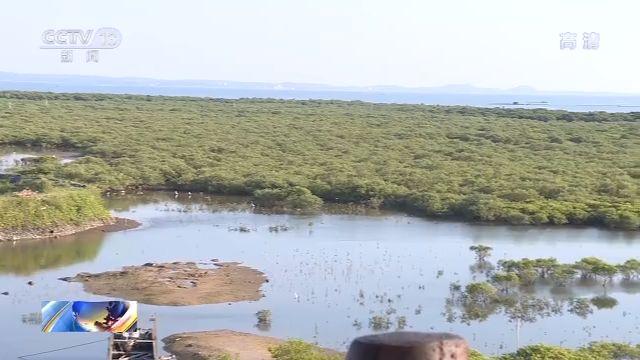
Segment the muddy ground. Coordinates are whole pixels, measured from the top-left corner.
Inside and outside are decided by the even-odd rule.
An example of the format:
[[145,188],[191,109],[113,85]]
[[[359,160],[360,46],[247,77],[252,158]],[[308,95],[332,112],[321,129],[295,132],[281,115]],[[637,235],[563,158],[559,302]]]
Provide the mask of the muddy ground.
[[[245,333],[228,330],[219,330],[215,331],[193,332],[175,334],[167,337],[162,340],[165,344],[164,349],[170,353],[176,355],[178,360],[211,360],[216,359],[223,355],[229,355],[232,359],[243,360],[258,360],[273,359],[268,349],[281,344],[285,341],[276,338]],[[325,349],[319,349],[330,355],[337,355],[341,353],[336,351]]]
[[0,230],[0,242],[5,241],[19,241],[54,238],[60,238],[88,231],[95,231],[112,232],[131,229],[138,227],[140,223],[134,220],[114,217],[108,220],[99,220],[86,223],[79,225],[63,225],[55,227],[32,229],[10,229]]
[[258,300],[263,296],[260,288],[267,280],[263,272],[235,263],[210,263],[214,268],[202,268],[193,262],[175,262],[171,263],[148,263],[138,266],[127,266],[118,271],[110,271],[96,274],[80,273],[73,277],[60,279],[65,281],[82,282],[85,291],[99,295],[121,298],[146,304],[182,306]]

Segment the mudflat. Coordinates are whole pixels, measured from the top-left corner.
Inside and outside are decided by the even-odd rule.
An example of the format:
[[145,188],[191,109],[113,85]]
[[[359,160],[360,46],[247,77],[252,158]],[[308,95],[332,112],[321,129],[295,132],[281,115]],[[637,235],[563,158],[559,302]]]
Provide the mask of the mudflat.
[[96,220],[77,225],[73,224],[62,225],[46,228],[20,229],[6,229],[0,230],[0,242],[5,241],[16,241],[55,238],[60,238],[88,231],[94,231],[113,232],[132,229],[142,225],[134,220],[115,217],[105,220]]
[[80,273],[73,277],[63,278],[60,280],[83,283],[85,291],[99,295],[116,297],[153,305],[170,305],[175,306],[209,304],[258,300],[263,296],[260,287],[267,281],[266,277],[262,272],[235,262],[212,262],[213,268],[201,268],[194,262],[173,262],[171,263],[148,263],[137,266],[127,266],[118,271],[111,271],[93,274],[87,273]]
[[165,350],[176,356],[178,360],[199,360],[214,359],[225,354],[229,354],[233,359],[244,360],[254,360],[273,359],[268,349],[284,342],[283,340],[271,337],[262,336],[228,330],[218,330],[216,331],[193,332],[174,334],[163,339]]
[[[276,338],[228,330],[217,330],[213,331],[191,332],[174,334],[162,339],[165,345],[163,349],[176,356],[178,360],[206,360],[215,359],[224,355],[229,355],[231,358],[239,360],[262,360],[273,359],[268,349],[281,344],[285,342],[284,340]],[[318,348],[319,351],[328,355],[340,355],[341,353],[328,349]]]

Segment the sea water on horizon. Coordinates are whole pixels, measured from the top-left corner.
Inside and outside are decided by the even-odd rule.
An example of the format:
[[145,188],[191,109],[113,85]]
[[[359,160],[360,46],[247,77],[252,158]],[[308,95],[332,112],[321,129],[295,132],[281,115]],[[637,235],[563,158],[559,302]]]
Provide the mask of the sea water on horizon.
[[125,94],[208,97],[229,99],[250,98],[265,98],[307,100],[313,99],[322,100],[362,101],[377,103],[388,103],[488,107],[521,108],[543,108],[551,110],[564,110],[578,112],[602,111],[611,112],[640,112],[640,96],[602,95],[595,95],[503,94],[449,94],[406,92],[316,90],[274,89],[242,89],[187,86],[110,86],[71,84],[19,83],[0,81],[0,90],[71,92]]

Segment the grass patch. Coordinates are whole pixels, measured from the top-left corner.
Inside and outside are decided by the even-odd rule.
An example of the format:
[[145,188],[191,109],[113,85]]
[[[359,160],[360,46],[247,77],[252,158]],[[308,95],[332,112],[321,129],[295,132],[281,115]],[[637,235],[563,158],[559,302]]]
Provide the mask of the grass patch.
[[53,227],[63,225],[80,225],[87,222],[98,220],[105,220],[111,217],[97,191],[82,189],[68,189],[58,188],[47,193],[38,193],[28,196],[23,196],[12,194],[0,196],[0,230],[15,230]]

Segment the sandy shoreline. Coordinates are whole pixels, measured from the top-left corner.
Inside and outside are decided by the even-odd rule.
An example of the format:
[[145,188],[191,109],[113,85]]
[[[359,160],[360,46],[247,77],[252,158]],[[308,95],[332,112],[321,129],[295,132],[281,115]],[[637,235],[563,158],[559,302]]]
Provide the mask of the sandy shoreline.
[[112,232],[136,228],[142,224],[134,220],[113,217],[107,220],[99,220],[86,223],[79,225],[65,225],[52,228],[28,229],[0,230],[0,242],[7,241],[25,241],[41,239],[56,238],[73,235],[87,231],[95,231]]
[[116,297],[153,305],[166,305],[175,306],[209,304],[258,300],[263,296],[260,288],[267,280],[263,272],[235,263],[209,263],[216,268],[200,268],[193,262],[174,262],[172,263],[148,263],[138,266],[127,266],[118,271],[110,271],[96,274],[80,273],[73,277],[63,278],[60,280],[83,283],[85,291],[98,295]]
[[[284,340],[271,337],[233,331],[231,330],[217,330],[215,331],[191,332],[174,334],[162,339],[166,351],[176,356],[178,360],[206,360],[215,359],[223,355],[230,355],[232,359],[243,360],[264,360],[273,359],[268,349],[286,342]],[[317,348],[323,352],[330,355],[337,355],[341,353],[333,350]]]

